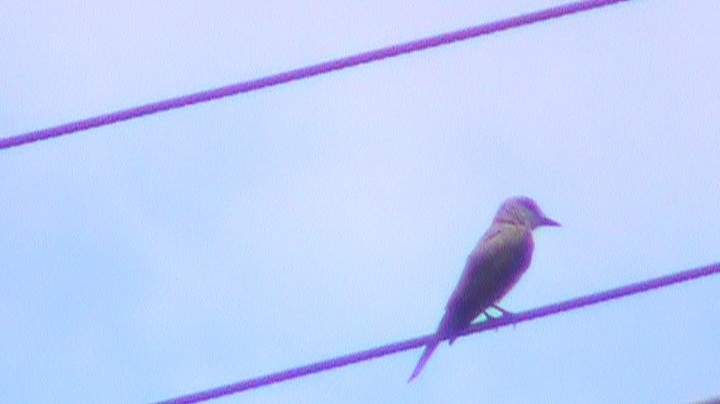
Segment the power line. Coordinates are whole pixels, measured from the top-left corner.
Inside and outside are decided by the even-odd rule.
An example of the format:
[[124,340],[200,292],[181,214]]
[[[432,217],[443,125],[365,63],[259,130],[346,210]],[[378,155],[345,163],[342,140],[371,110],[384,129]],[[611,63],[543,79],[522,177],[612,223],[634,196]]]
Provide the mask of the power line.
[[285,72],[256,79],[130,108],[56,126],[0,139],[0,150],[48,139],[170,110],[256,90],[332,72],[338,70],[422,50],[440,46],[489,34],[614,4],[630,0],[587,0],[558,6],[452,32],[394,45]]
[[[720,262],[710,265],[680,272],[608,290],[548,305],[476,324],[461,332],[460,336],[472,334],[529,321],[636,294],[720,273]],[[423,336],[366,350],[263,376],[238,382],[215,388],[174,398],[159,403],[166,404],[194,403],[221,397],[304,376],[412,349],[423,346],[437,337],[433,334]]]

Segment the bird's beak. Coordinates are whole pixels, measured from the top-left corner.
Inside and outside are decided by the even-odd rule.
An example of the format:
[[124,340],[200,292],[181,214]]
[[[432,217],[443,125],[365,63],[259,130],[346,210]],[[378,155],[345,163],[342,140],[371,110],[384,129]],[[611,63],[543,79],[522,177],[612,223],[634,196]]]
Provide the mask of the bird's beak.
[[562,225],[561,224],[547,217],[543,217],[540,222],[540,225],[543,226],[552,226],[559,227]]

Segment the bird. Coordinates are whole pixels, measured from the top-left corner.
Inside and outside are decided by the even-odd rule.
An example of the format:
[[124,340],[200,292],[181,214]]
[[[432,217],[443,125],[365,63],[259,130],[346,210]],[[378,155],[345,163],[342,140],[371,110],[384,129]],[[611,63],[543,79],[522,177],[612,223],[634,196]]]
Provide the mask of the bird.
[[435,333],[435,338],[426,345],[425,349],[409,379],[408,383],[418,376],[440,342],[449,338],[449,344],[480,315],[490,308],[494,308],[504,315],[512,314],[496,305],[514,286],[530,265],[534,246],[532,231],[540,226],[561,226],[558,222],[545,216],[533,199],[523,196],[507,198],[499,208],[489,228],[483,235],[469,255],[459,281],[446,305],[444,314]]

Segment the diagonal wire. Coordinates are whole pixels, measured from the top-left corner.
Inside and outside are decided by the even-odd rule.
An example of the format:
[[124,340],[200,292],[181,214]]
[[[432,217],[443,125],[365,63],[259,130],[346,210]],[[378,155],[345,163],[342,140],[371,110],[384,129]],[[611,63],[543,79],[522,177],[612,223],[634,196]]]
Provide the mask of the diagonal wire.
[[[533,320],[632,295],[715,274],[720,273],[720,262],[713,264],[668,275],[608,290],[563,301],[522,312],[475,324],[458,335],[463,336]],[[195,403],[233,394],[344,366],[424,346],[436,338],[434,334],[423,336],[366,350],[263,376],[238,382],[207,390],[178,397],[160,402],[162,404]]]
[[328,73],[338,70],[405,54],[448,44],[543,21],[630,0],[586,0],[553,7],[481,25],[370,51],[248,81],[177,97],[130,108],[64,124],[0,139],[0,150],[48,139],[170,110],[205,102]]

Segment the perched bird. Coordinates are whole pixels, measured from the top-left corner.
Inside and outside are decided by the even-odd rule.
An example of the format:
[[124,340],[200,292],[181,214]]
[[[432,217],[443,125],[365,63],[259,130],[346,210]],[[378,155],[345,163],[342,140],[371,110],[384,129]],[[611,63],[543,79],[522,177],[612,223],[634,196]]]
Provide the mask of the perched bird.
[[491,307],[495,308],[504,314],[509,313],[495,305],[516,283],[530,265],[534,244],[531,230],[541,226],[560,226],[560,224],[544,215],[534,200],[527,197],[515,197],[506,200],[500,207],[490,227],[485,233],[469,256],[460,279],[445,308],[445,313],[436,331],[436,339],[428,344],[408,381],[409,382],[418,376],[440,341],[448,338],[451,345],[458,333],[470,325],[474,319]]

